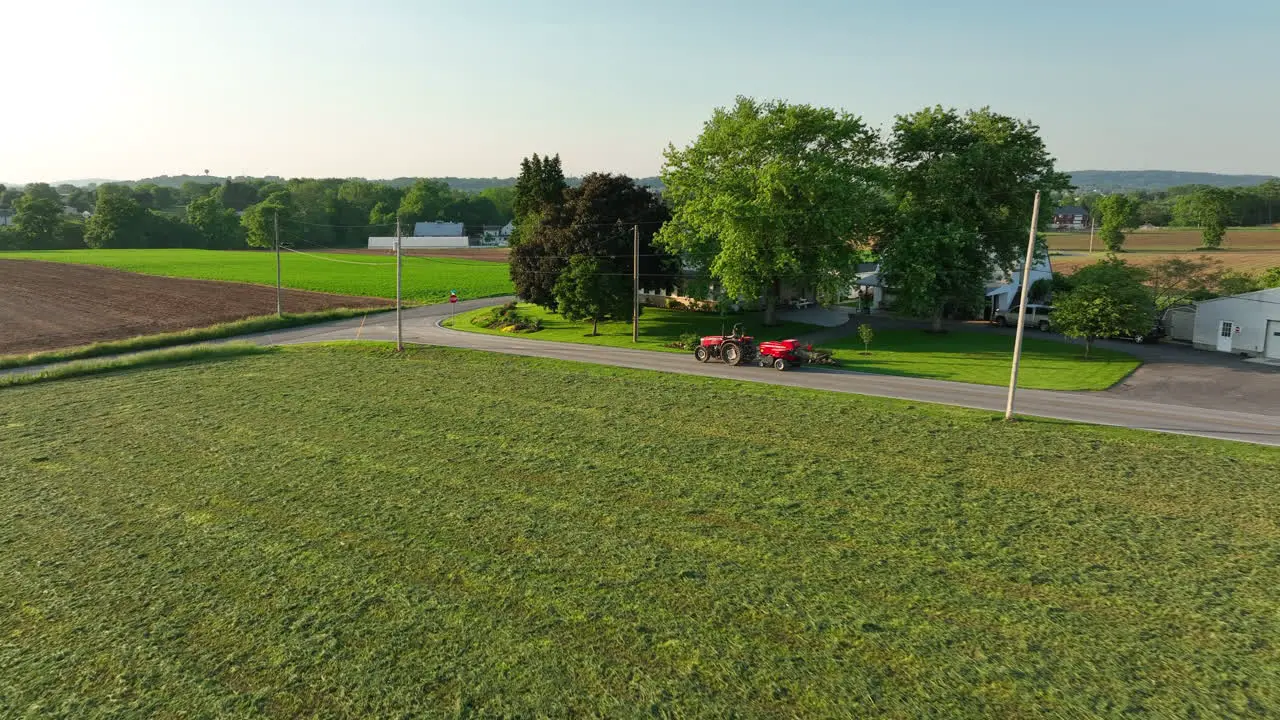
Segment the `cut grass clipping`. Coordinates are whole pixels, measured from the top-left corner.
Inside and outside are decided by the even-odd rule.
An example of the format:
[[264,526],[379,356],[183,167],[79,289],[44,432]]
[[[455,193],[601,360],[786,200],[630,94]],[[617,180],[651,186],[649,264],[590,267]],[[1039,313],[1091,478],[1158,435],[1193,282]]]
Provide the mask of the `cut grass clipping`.
[[[937,334],[916,330],[875,330],[868,354],[864,354],[864,343],[856,333],[823,345],[833,350],[836,363],[847,369],[880,374],[919,377],[989,385],[1006,386],[1009,382],[1015,337],[1011,335],[983,332],[953,332]],[[1126,353],[1095,348],[1090,359],[1083,359],[1083,346],[1031,336],[1035,331],[1030,331],[1024,339],[1019,374],[1019,388],[1078,391],[1107,389],[1131,374],[1142,363],[1135,357]]]
[[243,356],[272,352],[273,348],[240,342],[232,342],[220,344],[173,348],[135,353],[121,357],[75,361],[38,371],[0,375],[0,388],[27,385],[62,379],[113,372],[119,370]]
[[140,336],[117,341],[107,341],[69,348],[25,354],[0,356],[0,369],[47,364],[126,353],[283,329],[381,312],[385,310],[339,308],[317,312],[262,316],[181,331]]
[[[274,285],[276,280],[275,254],[263,251],[228,251],[185,249],[88,249],[4,253],[3,257],[96,265],[145,274]],[[358,296],[391,298],[395,296],[395,259],[382,256],[312,253],[286,253],[281,257],[283,285],[289,288]],[[403,261],[403,296],[406,302],[429,303],[447,301],[450,290],[456,290],[462,299],[499,296],[512,293],[508,265],[499,262],[443,258],[405,257]]]
[[0,704],[34,717],[877,717],[1219,717],[1276,714],[1280,700],[1280,449],[1037,420],[1007,425],[982,412],[780,387],[454,350],[349,346],[289,349],[266,355],[14,389],[1,393],[0,522]]

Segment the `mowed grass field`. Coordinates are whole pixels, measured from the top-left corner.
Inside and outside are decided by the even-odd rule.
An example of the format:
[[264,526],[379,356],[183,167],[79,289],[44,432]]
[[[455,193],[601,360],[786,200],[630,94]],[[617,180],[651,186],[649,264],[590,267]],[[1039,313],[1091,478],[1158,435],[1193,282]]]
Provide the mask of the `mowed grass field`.
[[1263,447],[1035,420],[1005,426],[981,411],[463,351],[346,346],[310,348],[2,390],[0,568],[0,706],[32,717],[567,717],[908,717],[1263,716],[1280,706],[1280,451]]
[[[276,260],[274,253],[261,251],[223,251],[184,249],[138,249],[122,250],[89,249],[77,250],[0,253],[0,258],[40,260],[95,265],[152,275],[243,282],[275,286]],[[395,297],[395,258],[334,253],[302,254],[288,252],[281,256],[282,282],[285,287],[329,293],[387,298]],[[456,290],[463,299],[504,295],[512,291],[507,264],[499,262],[445,258],[405,257],[403,261],[403,298],[408,302],[429,303],[447,300],[450,290]]]
[[[954,332],[938,335],[916,330],[877,330],[868,355],[864,353],[864,345],[856,334],[822,345],[834,350],[834,357],[842,367],[863,372],[920,377],[990,385],[1008,386],[1015,338],[1010,335],[976,332]],[[1033,337],[1036,331],[1029,330],[1024,340],[1019,373],[1019,387],[1052,390],[1104,390],[1121,381],[1142,363],[1130,354],[1096,348],[1092,349],[1090,360],[1083,359],[1083,346]]]
[[[849,335],[838,340],[819,342],[820,347],[832,350],[839,366],[863,372],[920,377],[992,385],[1008,385],[1014,338],[1000,333],[958,332],[936,335],[917,330],[877,330],[870,355],[862,355],[863,345],[850,325]],[[642,315],[640,342],[633,344],[630,322],[600,323],[600,336],[590,336],[590,323],[574,323],[532,304],[520,304],[519,309],[526,317],[541,319],[544,330],[511,334],[474,325],[472,320],[489,314],[486,308],[459,315],[452,326],[459,330],[540,340],[601,345],[681,353],[691,356],[690,351],[667,346],[685,334],[708,335],[730,331],[734,322],[742,322],[747,333],[759,340],[797,338],[824,328],[794,322],[771,328],[764,327],[759,313],[732,316],[722,321],[718,315],[646,307]],[[1027,336],[1019,377],[1019,387],[1056,390],[1103,390],[1120,381],[1141,365],[1133,355],[1100,349],[1093,350],[1092,359],[1084,360],[1082,346]]]
[[[1132,252],[1182,252],[1193,251],[1202,246],[1202,235],[1199,229],[1161,229],[1148,231],[1134,230],[1126,233],[1125,250]],[[1229,228],[1222,248],[1229,251],[1269,251],[1280,252],[1280,228]],[[1087,251],[1089,247],[1089,232],[1046,232],[1046,237],[1050,251]],[[1095,236],[1094,247],[1096,251],[1105,250],[1105,246]]]

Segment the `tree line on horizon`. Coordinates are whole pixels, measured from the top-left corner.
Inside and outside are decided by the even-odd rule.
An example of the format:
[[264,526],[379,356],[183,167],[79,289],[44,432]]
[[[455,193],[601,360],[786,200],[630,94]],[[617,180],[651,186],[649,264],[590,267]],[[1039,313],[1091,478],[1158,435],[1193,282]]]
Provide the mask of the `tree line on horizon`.
[[472,193],[457,190],[438,180],[418,180],[403,188],[375,182],[349,179],[227,180],[218,183],[187,180],[177,187],[152,183],[100,185],[93,189],[33,183],[18,191],[0,186],[0,208],[13,208],[12,224],[0,227],[0,250],[92,248],[179,248],[234,249],[273,246],[277,220],[282,243],[306,248],[365,247],[369,236],[394,234],[398,219],[405,235],[412,234],[413,224],[424,221],[460,222],[469,235],[505,225],[513,219],[514,187],[493,187]]

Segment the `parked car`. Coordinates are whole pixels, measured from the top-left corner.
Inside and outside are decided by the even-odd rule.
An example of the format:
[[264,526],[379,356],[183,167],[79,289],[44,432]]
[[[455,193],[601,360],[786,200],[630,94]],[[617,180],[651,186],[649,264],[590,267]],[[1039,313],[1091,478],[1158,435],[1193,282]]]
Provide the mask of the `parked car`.
[[805,298],[798,298],[792,300],[790,304],[795,310],[800,310],[815,306],[815,302],[813,300]]
[[1115,336],[1108,339],[1121,340],[1128,340],[1138,344],[1159,342],[1159,340],[1167,335],[1166,329],[1158,320],[1147,333],[1143,334],[1135,335]]
[[[1052,325],[1052,313],[1054,309],[1052,306],[1028,303],[1024,324],[1028,327],[1033,327],[1045,332],[1051,331]],[[1017,324],[1020,307],[1016,305],[1006,310],[994,314],[991,321],[1002,327],[1011,327]]]

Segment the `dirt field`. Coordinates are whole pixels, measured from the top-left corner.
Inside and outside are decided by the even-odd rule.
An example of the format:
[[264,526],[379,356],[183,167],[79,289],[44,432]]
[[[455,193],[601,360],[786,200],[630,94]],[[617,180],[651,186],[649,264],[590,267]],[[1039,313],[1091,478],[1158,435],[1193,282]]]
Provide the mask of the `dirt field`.
[[[497,262],[507,262],[509,248],[501,247],[478,247],[466,249],[407,249],[402,253],[407,256],[464,259]],[[340,248],[324,250],[316,252],[388,256],[394,257],[394,250],[373,250],[362,248]]]
[[[1223,268],[1257,273],[1272,267],[1280,266],[1280,249],[1270,251],[1204,252],[1177,252],[1173,253],[1145,252],[1124,253],[1120,256],[1130,264],[1142,265],[1173,257],[1188,259],[1198,259],[1203,255],[1221,262]],[[1099,252],[1091,256],[1086,254],[1061,256],[1051,256],[1051,263],[1054,270],[1066,273],[1070,273],[1081,267],[1102,260],[1104,255]]]
[[[1141,251],[1164,251],[1168,252],[1193,251],[1202,246],[1202,236],[1199,230],[1158,230],[1154,231],[1132,231],[1126,234],[1125,249],[1130,252]],[[1223,248],[1227,250],[1267,250],[1280,251],[1280,229],[1259,228],[1255,229],[1228,229]],[[1062,233],[1047,233],[1048,244],[1051,250],[1087,251],[1089,247],[1089,232]],[[1105,249],[1101,241],[1095,238],[1094,248],[1097,252]]]
[[[258,315],[272,314],[275,309],[275,288],[255,285],[157,277],[91,266],[19,260],[0,260],[0,354],[24,353],[211,325]],[[283,302],[286,312],[305,312],[340,307],[386,307],[386,300],[286,290]]]

